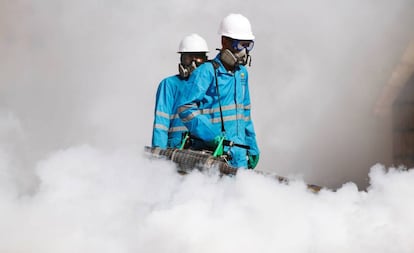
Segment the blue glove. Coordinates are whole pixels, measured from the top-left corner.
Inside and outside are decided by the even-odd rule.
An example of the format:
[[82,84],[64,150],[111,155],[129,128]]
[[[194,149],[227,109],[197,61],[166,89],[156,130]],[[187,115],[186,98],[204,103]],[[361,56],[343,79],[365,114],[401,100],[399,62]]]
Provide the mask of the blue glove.
[[259,154],[255,155],[250,155],[249,153],[248,158],[248,169],[254,169],[257,165],[259,161]]

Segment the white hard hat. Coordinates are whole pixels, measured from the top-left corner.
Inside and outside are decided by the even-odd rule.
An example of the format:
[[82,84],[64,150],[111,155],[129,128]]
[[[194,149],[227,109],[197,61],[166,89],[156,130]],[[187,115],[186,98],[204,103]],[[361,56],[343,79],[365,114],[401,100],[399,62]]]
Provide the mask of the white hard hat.
[[230,37],[231,38],[241,40],[253,40],[256,38],[255,37],[252,32],[251,25],[248,19],[242,15],[240,14],[229,14],[222,20],[218,33],[222,36]]
[[202,37],[197,34],[194,33],[187,36],[182,39],[179,45],[178,52],[178,53],[195,52],[209,52],[208,47],[206,42]]

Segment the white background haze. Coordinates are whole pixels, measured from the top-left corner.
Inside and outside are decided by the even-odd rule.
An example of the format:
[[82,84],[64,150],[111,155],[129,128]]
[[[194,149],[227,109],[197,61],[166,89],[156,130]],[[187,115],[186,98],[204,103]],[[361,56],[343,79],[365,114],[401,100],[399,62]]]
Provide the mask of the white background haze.
[[[118,252],[413,252],[414,216],[414,171],[388,170],[391,158],[390,141],[387,135],[388,119],[375,116],[373,112],[376,100],[407,45],[414,36],[414,2],[410,0],[328,0],[204,1],[60,0],[0,0],[0,253]],[[196,32],[207,40],[210,50],[209,57],[213,58],[220,41],[217,32],[220,20],[231,12],[241,13],[250,19],[256,39],[249,71],[253,118],[262,154],[258,169],[294,178],[289,186],[250,171],[243,171],[234,179],[196,173],[183,177],[176,174],[172,165],[166,162],[148,160],[143,153],[143,145],[150,145],[155,93],[159,80],[177,72],[178,55],[176,51],[181,37]],[[307,191],[303,179],[338,191],[324,190],[317,195]]]

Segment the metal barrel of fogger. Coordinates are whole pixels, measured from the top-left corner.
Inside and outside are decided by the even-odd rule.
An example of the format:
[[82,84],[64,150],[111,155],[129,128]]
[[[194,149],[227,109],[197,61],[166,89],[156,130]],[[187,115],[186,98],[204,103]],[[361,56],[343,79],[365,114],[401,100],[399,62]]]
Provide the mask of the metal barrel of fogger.
[[224,161],[223,161],[218,158],[214,157],[209,153],[201,151],[189,150],[187,149],[183,150],[172,148],[163,149],[156,147],[150,147],[146,146],[145,151],[150,153],[157,157],[164,157],[167,159],[172,161],[178,165],[180,172],[185,173],[197,169],[202,171],[207,170],[212,170],[217,169],[222,174],[230,175],[234,175],[237,173],[237,169],[229,165]]
[[[209,153],[203,153],[202,151],[184,150],[177,149],[173,148],[162,149],[157,147],[150,147],[146,146],[145,151],[152,154],[153,156],[161,158],[163,157],[169,160],[171,160],[178,165],[180,173],[187,173],[195,169],[202,170],[218,169],[221,174],[228,175],[236,175],[237,169],[229,165],[223,161],[218,158],[214,157]],[[276,178],[279,182],[283,182],[288,183],[289,179],[288,178],[269,173],[258,171],[254,172],[268,176],[272,176]],[[308,189],[314,192],[318,192],[323,188],[317,185],[308,184]]]

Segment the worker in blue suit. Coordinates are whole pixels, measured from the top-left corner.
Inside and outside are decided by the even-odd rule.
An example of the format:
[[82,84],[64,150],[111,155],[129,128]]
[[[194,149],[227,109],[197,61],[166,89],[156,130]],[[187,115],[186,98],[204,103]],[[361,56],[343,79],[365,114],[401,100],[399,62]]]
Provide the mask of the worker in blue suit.
[[197,34],[192,34],[183,38],[180,42],[178,52],[180,55],[180,62],[178,66],[179,74],[168,77],[162,80],[159,85],[157,90],[154,114],[154,118],[152,140],[152,147],[159,147],[164,149],[168,147],[175,148],[179,147],[182,139],[183,133],[187,132],[187,128],[183,124],[177,113],[177,102],[178,90],[187,82],[190,75],[195,69],[207,60],[208,47],[206,42],[202,37]]
[[214,148],[222,137],[234,143],[248,146],[247,150],[239,146],[227,146],[225,151],[229,152],[231,160],[229,162],[233,167],[254,169],[259,161],[260,152],[256,140],[256,136],[251,116],[251,109],[248,79],[248,72],[245,65],[250,64],[251,59],[249,53],[254,45],[254,37],[249,20],[241,14],[230,14],[223,19],[220,25],[219,32],[221,39],[222,48],[215,58],[209,63],[203,64],[193,72],[181,93],[178,111],[181,119],[193,138],[191,149],[199,149]]

